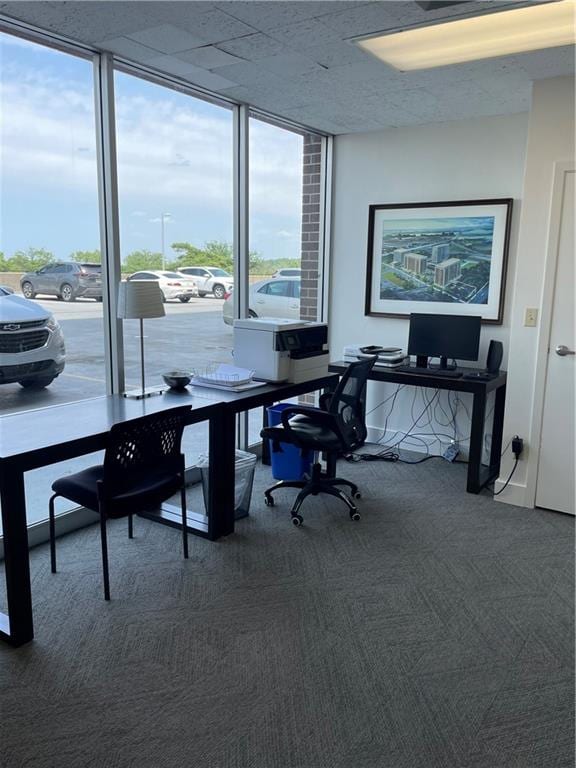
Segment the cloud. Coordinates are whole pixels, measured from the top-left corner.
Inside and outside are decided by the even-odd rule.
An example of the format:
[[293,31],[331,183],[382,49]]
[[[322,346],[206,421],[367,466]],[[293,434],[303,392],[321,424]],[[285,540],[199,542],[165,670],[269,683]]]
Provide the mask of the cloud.
[[[233,129],[232,112],[124,74],[116,75],[117,102],[116,109],[119,190],[122,225],[171,209],[178,212],[179,228],[198,229],[200,224],[218,220],[220,228],[230,228],[233,196]],[[74,216],[75,199],[89,200],[97,212],[97,172],[92,63],[2,34],[3,71],[0,86],[0,101],[3,115],[2,138],[2,168],[4,192],[24,200],[28,191],[70,201],[70,216]],[[296,237],[285,233],[299,230],[301,215],[302,171],[302,137],[251,118],[250,123],[250,211],[253,236],[264,226],[270,239]],[[189,211],[188,220],[182,211]]]

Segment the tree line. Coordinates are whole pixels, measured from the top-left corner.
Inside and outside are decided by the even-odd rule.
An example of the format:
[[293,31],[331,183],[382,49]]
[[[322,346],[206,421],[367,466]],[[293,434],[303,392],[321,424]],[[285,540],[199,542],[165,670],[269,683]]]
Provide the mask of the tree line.
[[[233,271],[233,248],[231,243],[214,240],[205,243],[201,248],[186,242],[177,242],[170,245],[173,253],[165,258],[165,266],[167,270],[176,270],[186,266],[208,266],[219,267],[231,272]],[[17,251],[9,257],[0,251],[0,272],[25,272],[38,270],[49,262],[58,260],[52,252],[45,248],[31,247],[24,251]],[[142,270],[161,270],[163,266],[161,253],[144,249],[131,252],[122,261],[123,271],[130,273]],[[265,259],[256,252],[249,252],[249,266],[251,274],[268,274],[280,268],[301,266],[298,258]],[[79,262],[101,263],[101,254],[99,250],[79,250],[71,253],[67,259]]]

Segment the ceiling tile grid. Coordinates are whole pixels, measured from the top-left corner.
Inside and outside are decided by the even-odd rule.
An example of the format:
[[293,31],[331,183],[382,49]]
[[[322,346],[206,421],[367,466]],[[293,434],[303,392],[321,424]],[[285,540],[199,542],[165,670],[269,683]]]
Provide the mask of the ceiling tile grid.
[[355,36],[395,30],[476,13],[491,12],[527,2],[515,0],[491,0],[461,3],[427,12],[411,0],[369,2],[342,0],[224,0],[220,2],[178,0],[174,1],[77,0],[72,2],[0,2],[0,13],[166,73],[190,83],[322,131],[341,133],[516,112],[528,109],[533,80],[574,73],[574,46],[401,74],[352,44]]

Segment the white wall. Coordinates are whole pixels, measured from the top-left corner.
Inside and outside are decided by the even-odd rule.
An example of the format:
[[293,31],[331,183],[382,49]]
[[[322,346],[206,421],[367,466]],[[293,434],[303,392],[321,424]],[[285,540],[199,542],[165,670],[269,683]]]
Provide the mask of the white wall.
[[[364,311],[368,216],[368,205],[380,203],[428,202],[513,197],[514,206],[503,326],[483,326],[479,366],[483,367],[489,339],[502,340],[507,356],[511,313],[511,297],[516,269],[516,247],[525,157],[528,117],[525,113],[515,115],[386,130],[381,132],[340,136],[335,138],[334,194],[330,299],[330,346],[332,359],[340,358],[343,345],[356,343],[407,346],[408,321],[404,319],[365,317]],[[388,423],[389,430],[407,430],[414,421],[411,414],[412,394],[402,392]],[[368,395],[368,410],[382,401],[391,388],[371,382]],[[369,425],[376,428],[382,427],[386,412],[385,406],[373,412],[367,419]],[[458,413],[462,435],[468,433],[467,417],[463,407]],[[424,406],[417,404],[414,412],[417,416]],[[502,367],[506,368],[506,356]]]
[[[539,345],[539,328],[526,328],[523,324],[525,307],[538,307],[540,320],[551,308],[543,304],[543,295],[554,166],[555,162],[574,161],[574,77],[557,77],[535,83],[530,114],[523,199],[518,245],[517,272],[512,303],[507,397],[504,430],[504,441],[517,434],[524,438],[526,450],[509,486],[497,499],[507,502],[532,507],[535,499],[539,434],[538,412],[542,408],[535,387],[537,375],[546,365],[546,344]],[[512,467],[512,456],[506,455],[501,470],[501,481],[506,479]]]

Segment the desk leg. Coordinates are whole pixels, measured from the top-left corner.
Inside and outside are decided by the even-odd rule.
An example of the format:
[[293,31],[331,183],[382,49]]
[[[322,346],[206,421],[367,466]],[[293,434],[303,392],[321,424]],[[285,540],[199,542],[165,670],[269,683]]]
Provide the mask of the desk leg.
[[499,477],[502,448],[505,403],[506,391],[506,385],[504,384],[495,391],[495,400],[493,416],[492,436],[492,440],[490,458],[490,480]]
[[2,518],[4,542],[4,552],[8,614],[0,614],[0,638],[16,647],[31,641],[34,638],[26,514],[24,480],[23,473],[11,466],[5,466],[0,471],[0,499],[2,510]]
[[209,424],[209,494],[207,514],[208,518],[208,538],[214,540],[234,532],[234,495],[235,473],[235,434],[236,416],[231,409],[221,408],[218,413],[211,418]]
[[475,494],[479,493],[483,484],[481,481],[481,468],[484,428],[484,424],[486,403],[486,393],[484,391],[474,393],[471,426],[469,458],[467,481],[467,491]]

